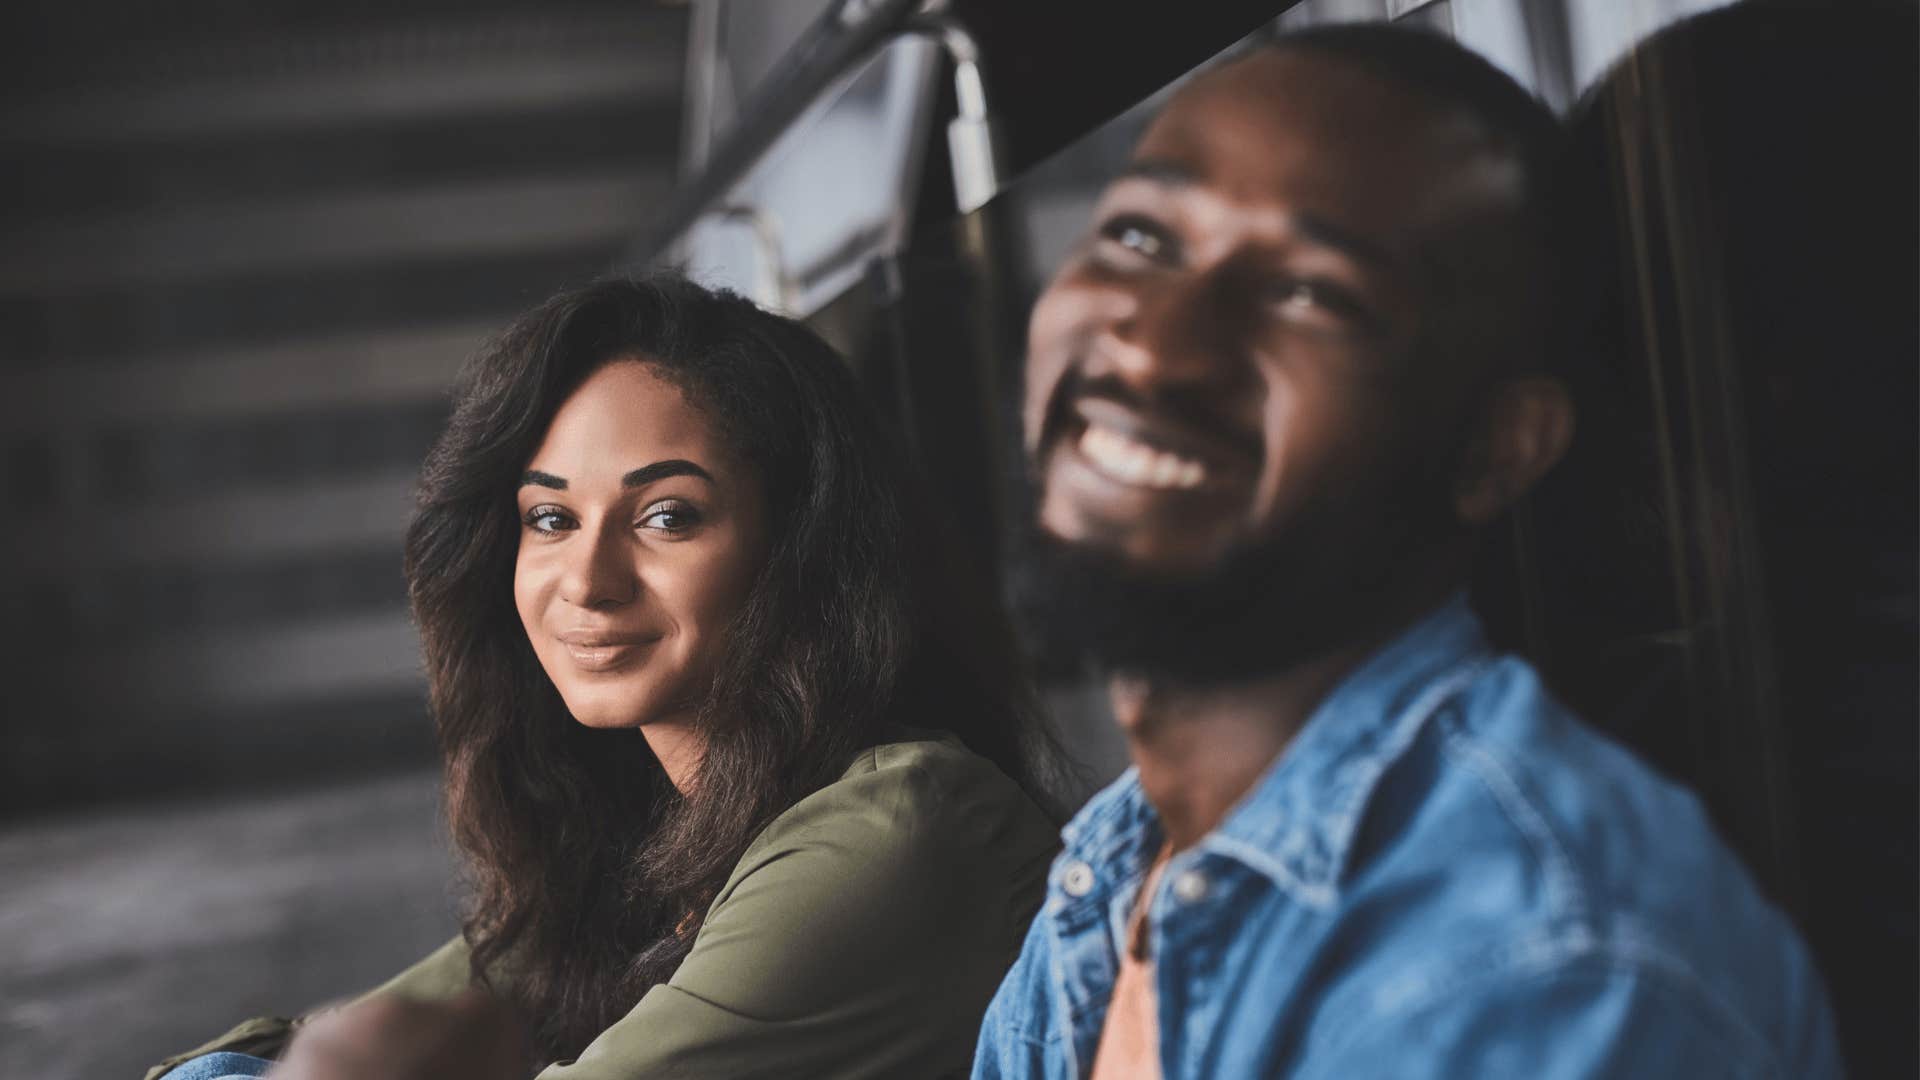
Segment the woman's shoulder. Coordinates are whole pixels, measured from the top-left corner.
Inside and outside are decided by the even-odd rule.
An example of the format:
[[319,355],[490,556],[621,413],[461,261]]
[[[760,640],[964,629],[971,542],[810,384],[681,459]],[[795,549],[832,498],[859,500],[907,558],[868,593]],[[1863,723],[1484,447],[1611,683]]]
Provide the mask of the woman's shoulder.
[[886,739],[858,755],[842,776],[840,784],[863,777],[876,777],[882,786],[891,784],[932,785],[944,791],[983,786],[1018,793],[1018,786],[993,762],[969,749],[955,736],[946,732],[895,725],[888,730]]
[[845,1039],[887,1038],[934,1044],[963,1062],[977,1032],[977,1017],[1011,962],[1041,896],[1054,841],[1051,823],[1000,770],[949,739],[908,737],[862,751],[837,779],[791,807],[761,833],[717,895],[672,985],[690,1001],[718,1003],[731,1015],[818,1031],[846,1030]]
[[889,855],[914,861],[972,855],[979,858],[1022,857],[1055,844],[1056,827],[1019,786],[989,760],[968,749],[950,734],[895,728],[888,740],[859,753],[839,779],[806,797],[775,819],[754,842],[747,854],[825,841],[836,847],[857,842],[865,856]]
[[885,954],[924,959],[930,950],[971,949],[1001,965],[992,974],[996,983],[1044,890],[1045,873],[1057,846],[1057,829],[1025,793],[993,764],[952,739],[915,734],[863,750],[838,779],[808,796],[775,819],[749,847],[716,897],[701,933],[715,942],[752,939],[757,949],[811,954],[829,945],[836,956],[858,954],[874,964],[892,963]]

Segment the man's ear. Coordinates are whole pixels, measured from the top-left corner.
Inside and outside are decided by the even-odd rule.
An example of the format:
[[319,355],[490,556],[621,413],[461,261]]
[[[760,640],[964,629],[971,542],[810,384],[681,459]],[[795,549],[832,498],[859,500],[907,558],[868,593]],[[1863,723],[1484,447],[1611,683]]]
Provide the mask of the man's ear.
[[1565,386],[1556,379],[1529,375],[1503,383],[1484,406],[1479,427],[1460,464],[1455,484],[1454,507],[1459,520],[1476,527],[1490,522],[1521,497],[1561,459],[1571,442],[1575,426],[1575,409]]

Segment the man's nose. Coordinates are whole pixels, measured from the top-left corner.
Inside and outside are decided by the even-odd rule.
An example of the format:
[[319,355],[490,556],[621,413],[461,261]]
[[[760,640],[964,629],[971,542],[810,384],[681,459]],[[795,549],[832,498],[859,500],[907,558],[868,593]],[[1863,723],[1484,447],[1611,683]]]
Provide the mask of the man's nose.
[[1096,341],[1096,362],[1143,394],[1210,387],[1231,388],[1246,378],[1245,361],[1235,343],[1232,320],[1218,296],[1218,285],[1205,275],[1187,275],[1138,283],[1116,309]]
[[573,605],[590,609],[607,609],[621,607],[634,601],[639,593],[639,580],[632,564],[625,530],[603,527],[595,530],[582,529],[566,553],[567,562],[561,584],[561,597]]

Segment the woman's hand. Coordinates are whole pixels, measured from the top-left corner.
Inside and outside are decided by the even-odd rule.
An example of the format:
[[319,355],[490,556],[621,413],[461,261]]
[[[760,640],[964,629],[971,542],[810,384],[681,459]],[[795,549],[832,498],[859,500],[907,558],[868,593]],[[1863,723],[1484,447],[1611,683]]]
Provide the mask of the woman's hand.
[[445,1002],[417,1002],[394,998],[376,998],[323,1016],[304,1026],[269,1076],[270,1080],[421,1080],[456,1076],[473,1080],[525,1080],[527,1058],[523,1033],[517,1020],[503,1003],[477,988]]

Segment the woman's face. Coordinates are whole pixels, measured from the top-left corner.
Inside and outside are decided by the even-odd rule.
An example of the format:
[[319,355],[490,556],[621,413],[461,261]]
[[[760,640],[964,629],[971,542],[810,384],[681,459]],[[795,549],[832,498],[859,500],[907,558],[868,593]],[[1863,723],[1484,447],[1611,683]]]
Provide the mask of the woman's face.
[[624,359],[603,365],[563,403],[527,466],[517,496],[521,527],[514,582],[516,606],[534,651],[575,719],[593,728],[624,728],[691,717],[707,693],[731,619],[741,610],[767,553],[763,497],[754,473],[720,442],[707,416],[644,362]]

